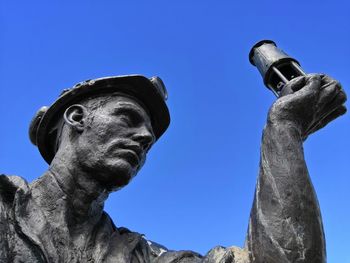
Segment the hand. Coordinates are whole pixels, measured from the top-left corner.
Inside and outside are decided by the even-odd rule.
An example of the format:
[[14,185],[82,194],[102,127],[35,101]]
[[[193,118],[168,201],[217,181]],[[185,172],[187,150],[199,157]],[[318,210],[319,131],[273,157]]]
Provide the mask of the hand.
[[303,139],[306,139],[308,135],[322,128],[332,121],[346,112],[346,107],[343,105],[346,100],[346,95],[341,86],[340,83],[328,76],[316,74],[298,77],[287,83],[285,88],[293,89],[294,93],[281,97],[273,104],[269,112],[268,121],[274,123],[291,125],[298,129]]

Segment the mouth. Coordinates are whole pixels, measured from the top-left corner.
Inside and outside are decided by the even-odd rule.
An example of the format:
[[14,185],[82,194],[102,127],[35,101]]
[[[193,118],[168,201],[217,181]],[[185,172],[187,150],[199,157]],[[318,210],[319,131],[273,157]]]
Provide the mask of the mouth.
[[123,148],[131,151],[135,153],[135,155],[139,158],[137,159],[141,159],[142,151],[142,150],[140,146],[136,144],[131,144],[127,145],[123,145],[125,146]]
[[131,145],[123,145],[120,149],[121,156],[122,155],[124,155],[126,160],[133,166],[137,168],[139,166],[142,159],[142,151],[140,147],[138,145],[134,144],[129,144]]
[[132,150],[128,149],[120,149],[119,154],[119,155],[127,161],[134,167],[138,167],[139,163],[140,163],[140,159],[136,153]]

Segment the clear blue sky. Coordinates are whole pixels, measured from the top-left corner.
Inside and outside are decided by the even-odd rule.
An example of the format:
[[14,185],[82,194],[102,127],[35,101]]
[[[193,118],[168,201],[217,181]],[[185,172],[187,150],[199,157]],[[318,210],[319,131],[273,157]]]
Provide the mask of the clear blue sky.
[[[30,144],[27,134],[29,122],[37,109],[54,101],[62,90],[82,80],[112,75],[137,73],[149,76],[158,75],[164,80],[169,92],[168,103],[173,121],[168,131],[152,149],[145,167],[128,187],[111,195],[105,208],[117,224],[145,234],[148,238],[173,249],[189,249],[204,253],[217,244],[243,246],[258,170],[260,140],[268,109],[275,99],[272,93],[265,88],[256,69],[249,64],[248,53],[254,42],[263,39],[272,39],[287,52],[298,59],[306,72],[324,72],[340,80],[345,90],[350,94],[350,4],[346,0],[290,1],[198,1],[111,1],[18,1],[2,0],[0,4],[0,94],[1,98],[0,111],[0,172],[21,175],[31,182],[48,168],[35,147]],[[304,147],[310,173],[318,195],[323,216],[329,263],[349,262],[350,212],[349,205],[350,161],[350,114],[347,114],[308,139]]]

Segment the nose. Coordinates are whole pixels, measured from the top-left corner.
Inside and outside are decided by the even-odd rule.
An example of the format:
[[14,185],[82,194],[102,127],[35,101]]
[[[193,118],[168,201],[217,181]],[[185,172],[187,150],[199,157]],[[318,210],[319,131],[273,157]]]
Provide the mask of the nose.
[[152,128],[145,125],[142,125],[136,129],[136,131],[132,138],[134,141],[138,142],[143,149],[147,151],[151,146],[153,143],[155,139]]

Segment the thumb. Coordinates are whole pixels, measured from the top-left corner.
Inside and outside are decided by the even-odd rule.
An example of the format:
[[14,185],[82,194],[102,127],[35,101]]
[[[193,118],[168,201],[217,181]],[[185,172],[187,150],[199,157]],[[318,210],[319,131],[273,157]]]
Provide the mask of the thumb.
[[293,79],[289,82],[286,84],[289,85],[292,91],[295,92],[299,90],[305,86],[306,80],[306,76],[301,76],[297,77]]
[[317,74],[311,74],[313,75],[308,75],[305,79],[306,81],[305,86],[298,90],[295,94],[301,94],[305,95],[310,94],[314,94],[320,91],[321,85],[321,75]]

